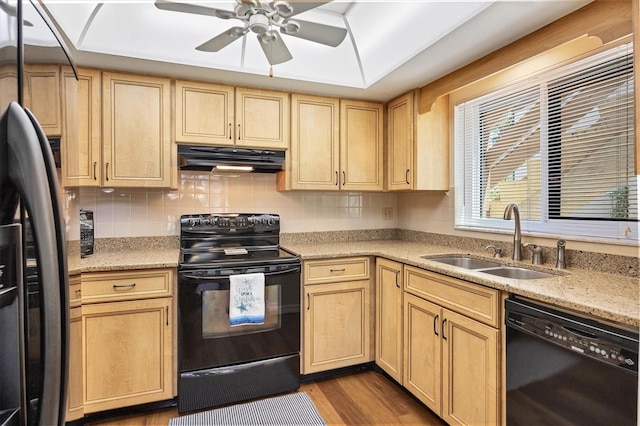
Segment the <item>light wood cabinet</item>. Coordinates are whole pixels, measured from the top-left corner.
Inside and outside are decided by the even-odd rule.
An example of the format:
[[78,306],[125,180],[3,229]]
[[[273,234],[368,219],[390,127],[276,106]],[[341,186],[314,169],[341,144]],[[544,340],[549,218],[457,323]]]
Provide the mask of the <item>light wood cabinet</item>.
[[306,95],[292,94],[291,99],[291,146],[288,156],[287,172],[291,185],[289,189],[298,190],[339,190],[340,149],[339,130],[339,99]]
[[82,283],[83,304],[82,310],[83,383],[83,404],[85,413],[90,413],[163,400],[172,398],[174,393],[173,318],[172,284],[174,276],[171,269],[83,274]]
[[26,64],[24,76],[24,105],[33,112],[41,126],[47,136],[60,136],[62,131],[62,111],[60,73],[60,66],[54,65]]
[[340,100],[340,129],[341,189],[358,191],[362,190],[377,191],[383,189],[383,109],[382,104],[348,100]]
[[170,187],[172,183],[171,174],[175,147],[171,139],[171,80],[164,78],[142,76],[109,72],[102,72],[103,159],[103,185],[114,187]]
[[100,186],[102,182],[101,137],[101,76],[98,70],[79,68],[78,73],[77,82],[72,70],[64,68],[62,73],[63,95],[63,122],[64,128],[61,147],[62,179],[63,186]]
[[403,276],[403,264],[380,258],[376,258],[376,308],[375,312],[376,320],[376,343],[375,360],[377,365],[399,383],[402,383],[403,351],[403,286],[402,282]]
[[383,104],[306,95],[292,94],[292,126],[291,149],[287,164],[287,171],[278,174],[278,190],[282,191],[295,189],[336,191],[341,190],[366,191],[377,191],[383,189]]
[[387,106],[388,125],[387,130],[387,179],[386,186],[388,190],[449,190],[449,107],[448,96],[443,96],[436,100],[428,113],[418,114],[418,90],[406,94],[390,102]]
[[[499,389],[500,377],[499,356],[500,332],[497,324],[492,327],[459,312],[466,311],[470,316],[484,318],[483,322],[493,323],[499,319],[497,308],[499,297],[492,299],[493,290],[477,286],[477,292],[459,284],[472,285],[461,281],[444,277],[432,286],[430,282],[435,274],[405,265],[404,324],[404,366],[403,385],[426,405],[451,425],[495,425],[501,423]],[[486,303],[478,303],[483,295],[488,295],[496,307],[488,309],[496,314],[485,316]],[[445,294],[439,300],[442,304],[424,298],[433,289],[437,293],[441,291]],[[449,291],[443,284],[450,280],[454,291]],[[464,293],[465,288],[469,290],[469,295]]]
[[82,350],[82,319],[81,296],[80,290],[81,284],[81,276],[80,274],[69,277],[69,299],[70,309],[69,332],[68,380],[66,421],[72,421],[83,417],[84,413],[83,406],[83,373]]
[[222,145],[234,145],[234,88],[229,86],[178,80],[176,84],[175,97],[175,140],[179,142],[199,144]]
[[9,102],[18,100],[18,87],[17,70],[15,66],[8,65],[0,66],[0,105],[3,105],[5,109]]
[[[309,374],[368,362],[373,360],[371,284],[368,265],[371,260],[364,258],[355,258],[323,260],[305,262],[304,271],[326,271],[326,274],[317,274],[307,282],[305,273],[303,300],[303,374]],[[354,266],[367,264],[365,273],[353,274]]]
[[289,148],[290,109],[288,93],[282,92],[245,88],[236,88],[236,105],[235,109],[236,129],[235,142],[237,146],[287,150]]
[[289,146],[289,133],[290,119],[289,94],[284,92],[236,87],[199,82],[177,80],[176,84],[175,99],[175,140],[179,143],[188,143],[221,146],[239,146],[251,148],[261,148],[286,150]]

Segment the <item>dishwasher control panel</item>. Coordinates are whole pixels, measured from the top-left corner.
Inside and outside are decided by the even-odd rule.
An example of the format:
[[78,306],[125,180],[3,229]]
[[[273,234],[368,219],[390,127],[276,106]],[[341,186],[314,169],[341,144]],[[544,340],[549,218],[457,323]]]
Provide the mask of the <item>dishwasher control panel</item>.
[[553,321],[535,317],[520,313],[509,312],[507,316],[507,324],[561,346],[607,363],[633,371],[638,372],[638,350],[625,347],[615,342],[616,339],[603,338],[599,333],[565,324],[559,324]]

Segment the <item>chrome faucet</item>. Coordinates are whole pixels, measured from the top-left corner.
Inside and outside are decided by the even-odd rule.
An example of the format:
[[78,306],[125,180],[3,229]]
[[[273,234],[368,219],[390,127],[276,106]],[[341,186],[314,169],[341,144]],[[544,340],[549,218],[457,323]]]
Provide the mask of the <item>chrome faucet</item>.
[[509,203],[506,207],[504,213],[503,220],[511,220],[511,216],[513,211],[515,224],[514,235],[514,240],[513,254],[512,259],[517,261],[521,260],[522,253],[521,240],[522,239],[521,235],[520,216],[518,206],[514,203]]

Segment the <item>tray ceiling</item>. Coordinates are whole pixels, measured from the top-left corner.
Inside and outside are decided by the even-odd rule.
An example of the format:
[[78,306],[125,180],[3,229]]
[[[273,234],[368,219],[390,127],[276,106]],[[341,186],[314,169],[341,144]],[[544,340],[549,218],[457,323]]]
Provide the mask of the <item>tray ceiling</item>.
[[[292,60],[273,67],[274,78],[268,77],[270,67],[253,33],[215,53],[198,51],[195,47],[236,25],[238,21],[157,9],[152,0],[99,2],[62,0],[40,0],[44,5],[70,43],[76,62],[81,65],[168,75],[236,84],[385,101],[414,88],[422,86],[503,46],[585,5],[589,1],[523,1],[499,2],[477,1],[347,1],[337,0],[298,15],[300,19],[346,28],[348,32],[344,41],[336,48],[285,35],[281,35],[293,56]],[[231,11],[236,3],[232,1],[192,2]]]

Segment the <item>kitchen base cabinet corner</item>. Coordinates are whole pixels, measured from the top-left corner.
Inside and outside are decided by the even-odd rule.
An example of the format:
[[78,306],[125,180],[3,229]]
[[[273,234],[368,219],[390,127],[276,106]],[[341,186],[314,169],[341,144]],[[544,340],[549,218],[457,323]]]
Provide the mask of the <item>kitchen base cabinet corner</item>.
[[403,286],[402,282],[403,274],[403,264],[381,258],[376,258],[376,293],[375,297],[376,305],[375,313],[376,319],[375,360],[377,365],[399,383],[402,383],[403,351],[403,313]]

